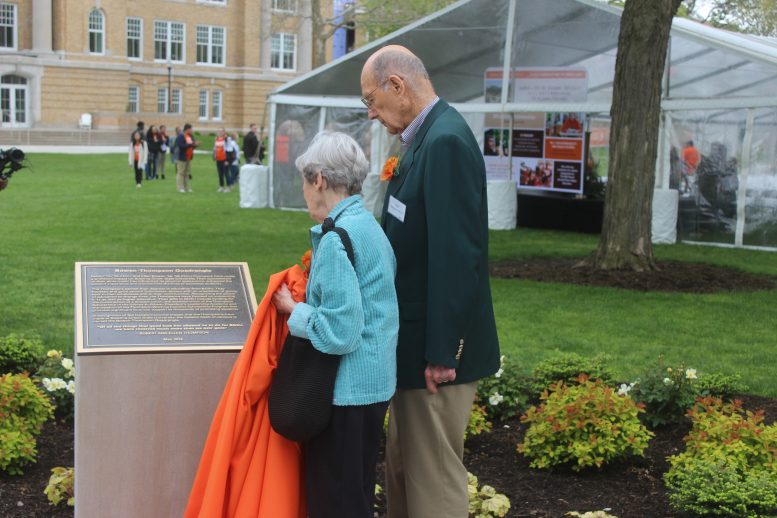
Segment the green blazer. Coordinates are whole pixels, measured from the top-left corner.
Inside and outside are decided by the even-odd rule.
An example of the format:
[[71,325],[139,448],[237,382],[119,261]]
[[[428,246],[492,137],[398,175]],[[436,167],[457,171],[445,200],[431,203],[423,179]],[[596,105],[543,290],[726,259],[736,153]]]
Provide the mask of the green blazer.
[[430,363],[456,368],[456,383],[469,383],[496,372],[501,364],[489,282],[487,203],[485,167],[482,155],[470,128],[458,112],[440,99],[427,116],[410,147],[400,159],[398,172],[389,182],[383,208],[381,224],[396,254],[397,266],[396,286],[400,313],[400,324],[397,354],[397,386],[404,389],[425,388],[424,369]]

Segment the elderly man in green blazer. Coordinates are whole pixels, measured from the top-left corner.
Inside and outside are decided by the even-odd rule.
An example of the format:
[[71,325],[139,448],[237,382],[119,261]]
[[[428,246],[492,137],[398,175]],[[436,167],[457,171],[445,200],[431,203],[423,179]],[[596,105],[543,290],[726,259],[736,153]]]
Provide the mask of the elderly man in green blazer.
[[361,77],[362,100],[368,108],[369,118],[380,121],[391,134],[398,135],[403,151],[384,168],[384,180],[389,181],[381,221],[397,257],[396,286],[401,317],[397,355],[398,389],[391,403],[387,453],[388,518],[467,518],[467,471],[462,461],[464,436],[478,380],[499,370],[500,357],[488,276],[487,192],[484,161],[476,140],[461,115],[436,95],[422,61],[405,47],[387,46],[374,53],[365,63]]

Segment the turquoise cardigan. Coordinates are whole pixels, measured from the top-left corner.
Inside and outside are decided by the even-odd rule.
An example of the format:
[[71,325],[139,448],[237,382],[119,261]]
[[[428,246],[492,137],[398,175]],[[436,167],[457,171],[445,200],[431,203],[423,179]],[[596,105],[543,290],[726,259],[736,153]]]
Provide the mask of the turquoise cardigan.
[[335,386],[333,404],[339,406],[372,404],[389,400],[396,389],[396,352],[399,324],[398,306],[394,282],[396,271],[396,261],[391,245],[373,216],[364,209],[361,195],[354,195],[340,202],[329,214],[337,226],[347,231],[354,246],[355,268],[351,265],[340,237],[334,231],[323,235],[321,225],[313,226],[310,231],[313,252],[305,302],[296,304],[287,324],[292,335],[310,339],[315,348],[327,353],[342,355]]

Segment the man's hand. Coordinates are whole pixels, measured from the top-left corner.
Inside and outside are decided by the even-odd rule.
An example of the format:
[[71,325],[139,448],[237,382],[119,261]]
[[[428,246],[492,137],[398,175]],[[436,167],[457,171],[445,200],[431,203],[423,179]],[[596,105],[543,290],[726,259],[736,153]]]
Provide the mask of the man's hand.
[[428,364],[424,372],[427,390],[432,394],[436,394],[438,390],[437,386],[441,384],[454,381],[456,377],[456,370],[453,368],[448,368],[440,365]]

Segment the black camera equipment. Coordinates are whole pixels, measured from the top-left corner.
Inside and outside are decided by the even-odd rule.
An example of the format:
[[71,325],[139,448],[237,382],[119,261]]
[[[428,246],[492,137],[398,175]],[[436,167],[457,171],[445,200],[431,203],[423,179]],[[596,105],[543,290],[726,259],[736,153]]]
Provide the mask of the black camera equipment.
[[15,148],[11,148],[4,150],[0,149],[0,190],[6,187],[8,181],[15,171],[16,172],[24,167],[25,154],[21,149]]

